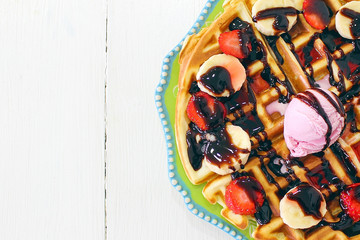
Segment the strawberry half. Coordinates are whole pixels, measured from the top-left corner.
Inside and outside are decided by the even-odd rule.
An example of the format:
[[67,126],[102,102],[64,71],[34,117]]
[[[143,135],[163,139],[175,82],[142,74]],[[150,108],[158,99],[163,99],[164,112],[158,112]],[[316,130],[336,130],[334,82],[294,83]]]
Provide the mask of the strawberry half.
[[253,77],[252,78],[253,81],[250,83],[251,87],[255,92],[257,94],[259,94],[270,87],[269,83],[264,80],[261,76],[261,74],[258,74]]
[[221,51],[226,54],[234,56],[238,58],[243,59],[248,57],[252,49],[251,42],[249,34],[246,33],[246,29],[242,30],[236,30],[222,33],[219,38],[219,43]]
[[326,28],[329,24],[331,19],[331,14],[328,7],[327,6],[323,0],[304,0],[303,5],[303,14],[307,22],[313,27],[317,29],[322,30]]
[[234,180],[227,186],[225,194],[225,202],[228,208],[236,214],[245,215],[251,215],[257,212],[263,204],[265,199],[265,195],[264,190],[260,183],[254,178],[249,176],[243,176]]
[[360,220],[360,183],[356,183],[348,186],[342,192],[340,196],[340,204],[345,213],[356,222]]
[[219,101],[212,97],[206,93],[200,91],[195,94],[191,97],[187,107],[187,114],[190,120],[196,124],[200,129],[204,131],[209,130],[211,127],[215,127],[223,123],[226,115],[226,110],[224,105]]

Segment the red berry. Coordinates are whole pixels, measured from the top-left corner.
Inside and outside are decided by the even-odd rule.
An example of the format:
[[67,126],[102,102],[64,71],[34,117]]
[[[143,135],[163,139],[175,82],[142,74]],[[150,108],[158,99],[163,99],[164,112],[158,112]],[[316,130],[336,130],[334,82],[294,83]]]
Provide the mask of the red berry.
[[222,33],[219,38],[219,42],[220,48],[223,53],[237,57],[242,59],[248,57],[248,56],[252,49],[251,43],[249,35],[245,31],[239,30],[233,30],[235,31],[226,32]]
[[331,14],[327,6],[323,0],[304,0],[303,5],[303,14],[307,22],[313,27],[317,29],[322,30],[326,28],[329,24],[331,19]]
[[340,204],[345,213],[352,218],[354,222],[356,222],[360,220],[360,183],[356,183],[348,186],[342,192],[340,196]]
[[190,120],[196,124],[202,131],[209,130],[211,127],[215,127],[223,123],[226,115],[226,110],[224,105],[219,101],[212,97],[206,93],[200,91],[195,94],[191,97],[187,107],[187,114]]
[[256,213],[263,204],[265,196],[263,187],[261,185],[255,178],[247,176],[243,176],[234,180],[227,186],[225,194],[225,202],[228,208],[236,214],[246,215],[250,215]]
[[258,74],[253,77],[252,76],[251,88],[256,92],[254,93],[259,94],[270,87],[270,85],[262,78],[260,74]]

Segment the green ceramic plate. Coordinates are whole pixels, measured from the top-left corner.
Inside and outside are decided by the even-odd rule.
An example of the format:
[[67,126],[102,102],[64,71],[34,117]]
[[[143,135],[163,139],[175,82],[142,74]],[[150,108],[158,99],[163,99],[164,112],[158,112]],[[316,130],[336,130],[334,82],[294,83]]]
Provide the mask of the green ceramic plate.
[[[168,155],[168,171],[170,182],[181,194],[188,209],[195,215],[223,230],[236,239],[253,239],[251,235],[256,226],[256,222],[251,222],[246,230],[239,230],[223,218],[220,213],[222,207],[219,205],[212,205],[203,197],[202,192],[204,184],[195,186],[189,181],[182,166],[178,153],[175,141],[174,127],[176,98],[178,89],[178,80],[179,70],[178,55],[181,49],[182,41],[165,57],[163,63],[161,77],[160,81],[156,89],[155,96],[155,102],[164,131],[166,140]],[[199,32],[203,28],[207,26],[219,16],[223,11],[222,5],[225,0],[209,0],[205,6],[197,20],[186,36],[192,34]]]

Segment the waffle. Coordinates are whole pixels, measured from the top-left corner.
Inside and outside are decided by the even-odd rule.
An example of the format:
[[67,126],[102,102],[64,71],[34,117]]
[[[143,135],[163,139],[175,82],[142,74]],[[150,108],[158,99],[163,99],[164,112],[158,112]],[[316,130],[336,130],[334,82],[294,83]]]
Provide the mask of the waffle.
[[[357,77],[344,64],[354,52],[355,44],[340,37],[335,31],[335,13],[326,31],[320,31],[313,28],[307,23],[303,15],[299,13],[297,22],[290,32],[279,37],[266,37],[258,32],[252,21],[251,10],[255,0],[229,0],[224,2],[224,12],[208,27],[186,39],[180,55],[179,91],[177,98],[175,121],[175,129],[178,148],[182,163],[189,180],[194,184],[207,183],[203,190],[203,195],[212,204],[218,203],[223,207],[221,214],[239,229],[245,229],[254,217],[235,214],[224,203],[225,190],[232,179],[232,175],[221,176],[211,172],[204,163],[198,170],[194,169],[188,157],[186,135],[190,122],[186,113],[187,104],[191,96],[189,92],[201,65],[210,57],[221,52],[219,48],[218,39],[221,33],[228,31],[229,24],[237,17],[253,25],[253,30],[258,42],[262,45],[263,58],[245,63],[248,79],[241,90],[246,94],[252,93],[256,101],[250,101],[233,111],[228,112],[227,119],[235,125],[249,114],[255,114],[259,122],[259,129],[251,133],[252,152],[258,153],[252,154],[244,168],[239,171],[255,177],[262,185],[273,214],[270,222],[257,227],[253,234],[254,239],[360,239],[360,236],[347,236],[344,232],[334,230],[327,226],[318,226],[304,230],[296,230],[287,226],[280,217],[279,202],[289,188],[298,182],[307,182],[321,191],[326,198],[328,211],[324,219],[330,222],[338,221],[337,217],[341,210],[339,203],[339,192],[342,186],[360,181],[360,162],[354,150],[360,143],[360,132],[355,131],[360,128],[359,83]],[[270,114],[266,107],[277,102],[287,102],[296,94],[317,85],[330,90],[340,97],[347,113],[347,123],[343,134],[337,142],[322,152],[304,157],[297,161],[289,161],[289,151],[286,146],[283,135],[284,116],[278,112]],[[278,80],[266,90],[259,92],[252,90],[252,81],[265,71]],[[347,1],[325,0],[327,6],[334,13]],[[274,161],[279,161],[288,169],[285,175],[274,170]],[[325,177],[319,177],[319,173],[325,171],[336,180],[330,183]],[[309,62],[304,55],[309,48],[315,56]]]

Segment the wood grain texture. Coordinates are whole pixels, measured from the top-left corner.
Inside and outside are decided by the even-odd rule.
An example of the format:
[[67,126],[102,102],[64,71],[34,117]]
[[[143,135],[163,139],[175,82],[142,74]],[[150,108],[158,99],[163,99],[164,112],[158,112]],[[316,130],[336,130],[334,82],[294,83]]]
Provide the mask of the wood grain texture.
[[167,174],[166,146],[161,126],[154,103],[154,90],[160,78],[162,59],[182,38],[194,23],[206,1],[202,0],[177,0],[127,1],[109,0],[108,51],[107,118],[107,240],[127,239],[131,240],[154,239],[165,240],[169,239],[178,240],[188,239],[193,240],[232,239],[227,234],[193,215],[187,210],[180,194],[170,185]]
[[14,240],[71,239],[104,240],[104,86],[106,55],[105,50],[106,22],[106,1],[70,0],[55,1],[41,0],[17,0],[3,2],[0,11],[0,102],[1,115],[0,125],[0,238]]

